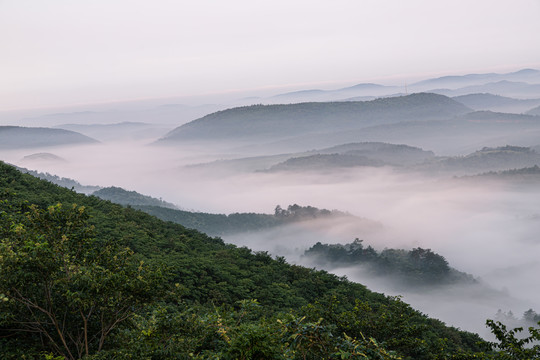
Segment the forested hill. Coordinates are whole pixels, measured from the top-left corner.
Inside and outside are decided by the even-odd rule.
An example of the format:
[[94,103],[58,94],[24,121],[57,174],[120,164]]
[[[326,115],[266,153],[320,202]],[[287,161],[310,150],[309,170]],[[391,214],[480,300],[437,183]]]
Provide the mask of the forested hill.
[[398,299],[371,292],[363,286],[324,272],[288,264],[282,259],[225,244],[219,238],[211,238],[201,233],[92,196],[88,197],[20,172],[13,167],[0,162],[0,359],[79,359],[209,359],[356,359],[365,354],[374,359],[489,359],[492,355],[480,353],[486,344],[476,335],[460,331],[423,315]]
[[161,199],[157,199],[149,196],[143,195],[134,191],[130,191],[117,187],[112,186],[112,187],[101,188],[93,192],[92,195],[99,197],[99,198],[123,205],[140,206],[146,206],[166,208],[171,209],[179,209],[173,204],[165,201]]
[[97,143],[97,140],[91,138],[76,132],[67,130],[46,128],[32,127],[6,126],[0,126],[0,148],[10,149],[65,145]]
[[416,287],[424,290],[430,287],[445,286],[459,283],[464,284],[476,284],[477,282],[472,275],[461,272],[450,266],[444,257],[431,251],[431,249],[416,248],[411,250],[397,249],[385,249],[379,252],[371,246],[364,247],[363,240],[356,239],[351,244],[323,244],[319,242],[304,252],[304,258],[315,264],[320,268],[329,269],[344,267],[353,267],[362,268],[367,275],[379,277],[391,277],[396,279],[395,283],[404,290]]
[[247,232],[254,232],[298,222],[319,219],[324,219],[346,217],[353,217],[352,215],[335,210],[320,209],[310,206],[301,206],[295,204],[287,206],[287,209],[283,209],[278,205],[275,210],[274,214],[250,213],[215,214],[180,210],[148,205],[133,205],[133,207],[139,209],[160,219],[177,223],[189,228],[193,228],[213,236],[221,236],[238,233]]
[[251,137],[278,138],[295,135],[352,129],[357,129],[368,126],[411,120],[427,120],[446,119],[472,111],[464,105],[445,96],[428,93],[419,93],[406,96],[385,98],[362,102],[320,102],[279,105],[257,105],[235,108],[217,112],[183,125],[169,132],[159,143],[172,143],[176,141],[210,140],[215,139],[242,139]]

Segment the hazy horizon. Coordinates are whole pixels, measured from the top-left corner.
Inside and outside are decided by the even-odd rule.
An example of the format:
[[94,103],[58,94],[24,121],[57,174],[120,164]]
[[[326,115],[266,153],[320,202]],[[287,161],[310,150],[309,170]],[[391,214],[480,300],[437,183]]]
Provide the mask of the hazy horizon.
[[4,51],[0,63],[0,74],[3,80],[0,89],[0,111],[19,109],[53,108],[160,98],[229,97],[240,98],[248,94],[263,95],[309,88],[335,88],[363,82],[391,83],[400,86],[430,77],[483,72],[505,72],[528,68],[540,68],[540,49],[528,40],[531,34],[540,33],[540,1],[522,0],[512,2],[474,1],[435,2],[424,0],[404,2],[396,0],[358,2],[345,0],[331,3],[320,1],[273,2],[267,3],[238,0],[231,2],[209,4],[163,0],[150,3],[142,1],[115,1],[69,2],[57,0],[47,2],[6,0],[0,3],[0,42]]

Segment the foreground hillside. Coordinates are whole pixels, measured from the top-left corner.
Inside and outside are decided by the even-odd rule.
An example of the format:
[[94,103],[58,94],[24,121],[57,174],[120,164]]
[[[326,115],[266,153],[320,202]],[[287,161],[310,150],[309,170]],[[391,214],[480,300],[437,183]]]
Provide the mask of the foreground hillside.
[[220,240],[129,208],[125,208],[97,198],[85,196],[22,173],[0,162],[0,236],[0,358],[5,359],[78,359],[188,359],[322,359],[326,358],[415,359],[447,359],[494,358],[483,353],[487,345],[478,336],[449,327],[437,320],[428,318],[398,299],[371,292],[363,286],[324,272],[287,264],[282,258],[272,259],[267,253],[254,253],[248,249],[225,244]]

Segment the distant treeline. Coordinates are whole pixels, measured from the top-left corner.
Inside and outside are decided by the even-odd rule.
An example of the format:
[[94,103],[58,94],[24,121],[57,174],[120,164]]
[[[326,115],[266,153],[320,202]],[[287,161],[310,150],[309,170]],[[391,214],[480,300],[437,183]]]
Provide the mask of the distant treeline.
[[435,253],[430,249],[416,248],[411,250],[395,249],[387,249],[377,252],[371,245],[364,247],[363,240],[355,239],[351,244],[323,244],[318,242],[312,247],[305,251],[304,256],[320,266],[329,269],[338,267],[355,266],[362,266],[372,276],[389,276],[408,285],[422,285],[447,284],[459,282],[466,282],[470,283],[475,281],[472,276],[458,271],[452,268],[444,257]]
[[319,218],[324,218],[346,216],[353,216],[346,213],[335,210],[320,209],[310,206],[302,206],[295,204],[289,206],[285,209],[278,205],[275,209],[274,214],[246,213],[218,214],[213,214],[201,212],[194,212],[170,209],[156,206],[138,205],[134,205],[133,207],[155,216],[165,221],[171,221],[203,232],[213,236],[220,236],[228,234],[263,230],[290,223],[295,222]]

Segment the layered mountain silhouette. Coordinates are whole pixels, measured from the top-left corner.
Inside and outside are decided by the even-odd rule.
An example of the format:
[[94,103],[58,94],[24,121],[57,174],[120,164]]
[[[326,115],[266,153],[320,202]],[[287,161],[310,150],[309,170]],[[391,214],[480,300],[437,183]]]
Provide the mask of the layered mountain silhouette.
[[7,149],[29,148],[66,145],[85,144],[97,143],[98,141],[94,139],[76,132],[61,129],[57,129],[33,127],[5,126],[0,126],[0,148]]
[[519,113],[528,113],[527,111],[532,109],[532,108],[540,105],[540,99],[518,99],[487,93],[474,93],[476,94],[471,94],[454,97],[453,99],[475,110],[487,110],[496,112]]
[[427,93],[420,93],[400,97],[384,98],[363,102],[306,103],[283,105],[258,105],[235,108],[217,112],[183,125],[170,132],[158,142],[163,144],[179,142],[208,140],[212,141],[221,140],[253,141],[259,139],[283,139],[292,137],[296,135],[317,134],[331,132],[356,130],[370,126],[396,123],[409,120],[442,120],[467,113],[472,111],[462,104],[445,96]]

